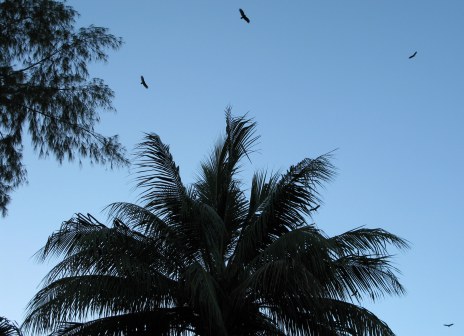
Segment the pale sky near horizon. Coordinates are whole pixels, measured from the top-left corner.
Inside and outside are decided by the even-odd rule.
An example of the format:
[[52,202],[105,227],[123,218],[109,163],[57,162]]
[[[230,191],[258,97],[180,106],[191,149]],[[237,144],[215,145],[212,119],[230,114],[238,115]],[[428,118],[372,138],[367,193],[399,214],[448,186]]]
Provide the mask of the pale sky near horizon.
[[[81,14],[77,26],[93,24],[109,28],[112,33],[123,38],[125,43],[119,51],[110,53],[109,63],[92,65],[90,75],[104,79],[115,92],[117,113],[104,113],[98,130],[107,135],[118,134],[130,154],[145,132],[156,132],[170,147],[185,183],[193,182],[200,165],[224,130],[224,108],[231,104],[235,116],[247,113],[257,121],[261,138],[251,163],[244,162],[243,182],[249,186],[251,172],[258,169],[284,170],[306,157],[314,157],[337,148],[333,163],[338,167],[338,176],[321,191],[324,202],[315,218],[318,227],[331,236],[361,226],[383,228],[410,241],[411,249],[401,254],[392,248],[407,294],[401,297],[387,297],[373,304],[367,299],[363,304],[387,323],[397,335],[464,335],[464,319],[462,282],[464,277],[463,211],[464,169],[464,41],[464,2],[460,0],[363,0],[223,1],[139,0],[130,2],[119,0],[75,0],[66,2]],[[90,213],[105,223],[104,207],[112,202],[138,200],[130,169],[111,170],[105,167],[65,163],[61,166],[52,158],[39,160],[26,142],[24,160],[28,170],[29,183],[13,193],[8,216],[0,219],[0,315],[22,323],[26,305],[39,288],[41,279],[57,260],[38,265],[32,255],[45,244],[47,237],[76,212]],[[251,20],[249,25],[240,19],[238,8],[243,8]],[[140,75],[144,75],[149,89],[140,86]],[[443,323],[455,323],[450,329]],[[408,58],[416,50],[417,57]]]

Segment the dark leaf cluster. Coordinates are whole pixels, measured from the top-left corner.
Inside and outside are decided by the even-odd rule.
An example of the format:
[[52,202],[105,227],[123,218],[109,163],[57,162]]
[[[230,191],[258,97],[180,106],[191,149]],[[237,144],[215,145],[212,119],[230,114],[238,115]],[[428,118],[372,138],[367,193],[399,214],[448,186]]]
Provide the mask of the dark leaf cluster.
[[93,163],[108,164],[112,166],[126,165],[125,151],[117,136],[104,136],[95,131],[95,125],[100,121],[99,110],[113,110],[112,101],[114,93],[101,79],[90,77],[88,67],[89,62],[107,62],[107,50],[120,48],[122,40],[110,34],[106,28],[91,26],[77,29],[75,23],[77,12],[62,2],[49,0],[2,0],[0,4],[0,210],[5,215],[11,192],[15,188],[26,181],[26,170],[22,162],[24,132],[28,132],[34,149],[42,158],[52,154],[58,161],[87,158]]

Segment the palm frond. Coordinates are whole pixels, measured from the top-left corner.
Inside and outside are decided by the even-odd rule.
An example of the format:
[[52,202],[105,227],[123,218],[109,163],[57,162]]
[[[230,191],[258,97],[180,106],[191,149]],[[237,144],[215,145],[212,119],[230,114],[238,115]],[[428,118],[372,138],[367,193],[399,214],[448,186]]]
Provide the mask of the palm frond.
[[210,273],[206,272],[200,264],[196,263],[190,266],[186,271],[185,277],[184,282],[185,280],[186,291],[191,300],[190,304],[197,313],[201,315],[203,319],[207,324],[209,330],[216,330],[222,332],[220,333],[226,335],[224,323],[220,306],[216,294],[218,285]]
[[277,182],[273,176],[267,184],[255,190],[268,192],[266,196],[258,195],[263,202],[256,207],[260,209],[259,215],[251,217],[251,221],[245,224],[238,242],[236,253],[239,259],[248,259],[257,255],[263,247],[275,240],[287,232],[298,228],[306,224],[305,216],[310,216],[310,210],[313,205],[320,202],[318,188],[323,186],[323,182],[330,180],[336,171],[330,162],[331,152],[314,159],[306,159],[291,167]]
[[[324,311],[314,315],[323,317],[322,321],[327,321],[326,325],[332,326],[333,330],[337,330],[338,334],[356,336],[393,336],[395,335],[385,322],[366,309],[347,302],[329,299],[325,299],[322,304]],[[309,317],[310,314],[303,314],[303,317]]]
[[254,151],[253,147],[260,137],[255,135],[256,123],[246,117],[246,115],[238,117],[233,117],[231,111],[231,106],[225,109],[226,119],[226,139],[223,151],[225,157],[227,154],[229,170],[232,176],[239,168],[238,164],[245,155],[249,158],[248,154]]
[[203,261],[209,260],[209,270],[217,270],[218,267],[222,267],[224,262],[223,257],[223,253],[225,241],[224,241],[227,235],[227,231],[223,220],[211,206],[200,201],[192,201],[190,218],[194,218],[195,225],[193,227],[197,228],[201,238],[199,240],[201,248],[203,252]]
[[386,295],[402,295],[406,292],[395,273],[399,273],[399,270],[392,266],[389,260],[389,256],[346,256],[338,259],[333,262],[335,270],[332,283],[336,283],[338,287],[343,288],[345,293],[367,293],[373,301]]
[[140,233],[131,229],[119,220],[115,220],[113,227],[108,227],[98,223],[92,223],[88,221],[88,217],[78,214],[77,216],[65,222],[59,230],[50,236],[45,247],[36,254],[39,258],[43,259],[52,255],[64,254],[64,259],[49,273],[46,279],[52,281],[61,276],[88,274],[92,273],[114,275],[118,272],[136,272],[132,265],[138,265],[142,268],[160,272],[164,274],[172,274],[180,267],[178,258],[169,258],[174,248],[166,250],[163,244],[164,240],[147,237]]
[[137,165],[138,169],[137,186],[142,190],[141,199],[146,203],[145,207],[149,209],[169,224],[179,223],[179,210],[182,206],[183,200],[187,195],[186,189],[182,182],[179,171],[179,167],[175,163],[167,145],[162,142],[158,135],[154,134],[146,134],[145,141],[138,145],[138,160]]
[[249,211],[247,220],[249,222],[252,217],[257,216],[263,211],[263,207],[266,203],[266,200],[271,194],[275,189],[279,178],[279,173],[273,173],[269,174],[269,178],[267,178],[268,174],[266,171],[259,171],[254,174],[252,179],[250,195],[249,200]]
[[223,237],[220,238],[224,243],[223,247],[229,246],[229,242],[235,239],[237,234],[237,229],[242,223],[247,211],[247,201],[245,195],[240,189],[238,181],[234,180],[227,170],[227,164],[218,162],[222,149],[222,143],[221,148],[216,148],[215,155],[211,157],[211,161],[202,163],[202,167],[201,174],[194,186],[198,197],[198,201],[211,208],[220,219],[225,230]]
[[139,205],[126,202],[116,202],[107,206],[105,209],[108,213],[108,219],[118,219],[125,223],[130,227],[141,231],[144,235],[152,237],[167,239],[175,237],[175,233],[171,227],[160,218],[149,210]]
[[388,252],[388,247],[392,245],[401,250],[409,248],[409,245],[407,241],[382,229],[357,228],[342,234],[328,238],[333,254],[335,275],[331,284],[336,287],[337,293],[345,293],[345,295],[338,297],[346,299],[356,293],[356,298],[360,299],[362,293],[367,295],[373,300],[382,297],[386,294],[391,295],[401,295],[405,293],[404,287],[400,283],[397,275],[401,272],[390,263],[392,257]]
[[202,163],[202,168],[199,180],[195,185],[201,200],[213,207],[224,221],[227,228],[231,231],[236,227],[245,213],[244,208],[246,204],[246,199],[240,189],[240,182],[237,180],[236,175],[240,168],[240,161],[254,151],[253,146],[260,137],[254,135],[256,127],[256,123],[244,116],[240,117],[232,117],[230,107],[225,110],[226,116],[226,133],[225,138],[216,145],[208,160]]
[[23,335],[20,328],[19,327],[15,322],[11,321],[4,317],[0,317],[0,336],[21,336]]
[[234,325],[230,333],[231,335],[262,336],[270,335],[277,336],[283,336],[288,335],[281,329],[277,323],[275,323],[269,315],[262,312],[255,314],[249,314],[248,319],[246,318],[238,325]]
[[313,304],[317,304],[318,297],[323,294],[324,286],[315,275],[295,261],[289,260],[278,260],[265,263],[252,274],[243,285],[252,293],[266,303],[280,304],[281,297],[293,297],[295,305],[299,304],[300,298],[312,300]]
[[54,329],[61,321],[78,320],[83,320],[91,316],[101,316],[141,311],[148,311],[161,307],[167,307],[173,303],[172,297],[169,292],[176,288],[166,288],[167,292],[160,293],[155,281],[149,291],[132,277],[128,275],[124,277],[96,275],[81,275],[74,277],[68,277],[57,280],[40,290],[28,304],[28,316],[23,324],[26,330],[44,331]]
[[312,301],[305,302],[301,299],[296,306],[293,299],[284,297],[281,301],[279,306],[269,306],[266,310],[267,314],[277,321],[281,327],[288,333],[292,335],[331,336],[394,336],[394,334],[385,322],[381,320],[372,313],[366,309],[347,302],[332,299],[322,298],[318,299],[316,306]]
[[[149,243],[153,252],[158,251],[161,260],[151,253],[151,257],[153,257],[169,269],[168,273],[174,272],[173,268],[178,269],[188,264],[197,260],[198,244],[198,238],[191,234],[192,231],[198,233],[198,230],[193,229],[183,223],[176,225],[169,225],[156,215],[146,208],[135,204],[123,202],[118,202],[109,205],[106,209],[108,212],[108,218],[116,221],[125,223],[133,230],[144,236]],[[185,203],[192,203],[187,197],[182,208],[185,208]],[[192,244],[192,240],[197,241]]]
[[231,116],[231,108],[226,108],[226,133],[225,138],[216,145],[208,160],[202,163],[201,168],[201,173],[195,185],[195,189],[197,193],[199,200],[214,209],[223,222],[226,229],[226,233],[222,238],[225,243],[222,253],[230,254],[232,250],[224,248],[232,241],[235,241],[238,235],[237,228],[240,227],[247,213],[247,201],[245,196],[240,188],[241,182],[235,177],[240,168],[240,160],[253,151],[253,147],[259,137],[253,135],[257,124],[245,116],[236,118]]
[[76,214],[76,216],[67,221],[63,222],[59,230],[55,231],[48,239],[44,247],[39,250],[35,255],[39,261],[43,261],[48,257],[64,255],[69,255],[79,250],[83,241],[80,239],[83,235],[100,230],[107,227],[99,222],[92,216],[89,214],[86,216],[82,214]]
[[97,336],[120,336],[131,335],[135,336],[152,335],[157,336],[172,335],[172,331],[175,330],[177,335],[188,335],[192,332],[188,322],[192,315],[192,312],[184,308],[162,308],[150,311],[125,314],[118,315],[100,318],[89,322],[80,323],[74,322],[69,322],[61,323],[59,326],[50,336],[86,336],[90,335]]
[[310,226],[293,230],[283,235],[266,247],[263,251],[246,265],[251,271],[248,281],[253,281],[248,285],[255,289],[257,284],[272,295],[275,295],[283,290],[300,290],[305,288],[313,296],[321,295],[324,288],[321,284],[326,280],[320,277],[329,271],[326,261],[330,260],[330,255],[328,250],[324,245],[325,239],[318,230]]
[[360,227],[358,227],[342,234],[331,237],[330,241],[334,243],[340,255],[349,255],[354,253],[361,254],[366,253],[380,255],[388,254],[388,246],[392,245],[400,250],[409,248],[409,243],[405,240],[380,228],[375,229],[371,229]]
[[158,251],[155,244],[150,244],[152,241],[139,240],[129,236],[123,236],[113,229],[108,229],[109,233],[96,234],[91,237],[83,237],[89,247],[73,254],[65,258],[54,267],[52,269],[43,280],[45,286],[60,278],[70,276],[71,277],[90,274],[125,277],[129,276],[135,279],[139,284],[139,288],[143,286],[149,288],[154,281],[156,284],[165,283],[167,287],[172,286],[176,283],[172,280],[183,266],[177,261],[171,259]]

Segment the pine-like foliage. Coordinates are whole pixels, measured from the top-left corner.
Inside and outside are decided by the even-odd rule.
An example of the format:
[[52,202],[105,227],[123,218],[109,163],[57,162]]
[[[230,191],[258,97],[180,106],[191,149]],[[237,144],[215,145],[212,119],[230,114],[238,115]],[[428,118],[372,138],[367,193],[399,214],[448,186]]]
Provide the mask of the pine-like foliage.
[[304,160],[292,166],[283,174],[255,173],[248,191],[244,190],[238,176],[241,161],[252,152],[256,141],[254,122],[246,117],[234,117],[226,110],[226,134],[202,165],[198,181],[189,187],[184,186],[177,166],[167,147],[156,134],[148,134],[139,147],[138,186],[141,190],[140,204],[122,203],[111,204],[108,208],[111,225],[105,225],[90,215],[78,214],[50,236],[46,244],[37,254],[41,261],[53,256],[63,258],[44,279],[43,287],[30,302],[24,328],[34,332],[50,332],[56,336],[87,335],[217,335],[221,336],[256,335],[394,335],[387,324],[360,305],[365,298],[376,300],[385,295],[399,295],[404,293],[387,249],[390,245],[402,249],[407,247],[406,241],[381,229],[358,228],[330,238],[311,223],[312,208],[320,202],[318,189],[335,174],[329,155]]
[[42,157],[52,154],[58,161],[89,158],[91,162],[113,165],[126,165],[125,151],[116,136],[106,137],[96,132],[93,127],[99,122],[99,109],[112,110],[113,91],[100,79],[90,78],[87,66],[90,61],[107,61],[106,49],[118,49],[122,43],[121,39],[109,34],[107,29],[94,26],[76,29],[74,25],[77,12],[60,2],[49,0],[2,0],[0,4],[0,210],[5,216],[10,198],[9,194],[18,186],[26,181],[26,170],[22,162],[22,147],[25,131],[30,134],[34,150]]

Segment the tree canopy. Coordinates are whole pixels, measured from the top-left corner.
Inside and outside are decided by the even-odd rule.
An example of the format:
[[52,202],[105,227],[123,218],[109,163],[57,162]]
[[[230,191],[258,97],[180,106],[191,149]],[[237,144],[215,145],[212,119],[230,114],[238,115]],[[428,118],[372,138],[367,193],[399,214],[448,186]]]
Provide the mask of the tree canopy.
[[37,256],[42,261],[54,256],[61,259],[44,279],[43,286],[30,302],[24,328],[36,332],[53,332],[54,336],[99,335],[332,335],[395,335],[386,323],[362,306],[364,299],[376,300],[386,295],[402,295],[404,290],[397,277],[398,270],[391,265],[390,246],[402,249],[409,247],[406,241],[380,228],[371,229],[360,227],[330,238],[312,222],[313,210],[320,202],[319,188],[334,176],[334,168],[330,161],[330,154],[305,159],[290,167],[284,174],[255,172],[249,189],[245,189],[239,177],[241,161],[251,153],[258,138],[255,134],[256,123],[244,116],[234,117],[226,110],[226,134],[202,164],[198,180],[190,186],[185,186],[168,146],[155,134],[147,134],[138,151],[138,186],[141,191],[140,204],[121,202],[108,205],[109,224],[105,225],[90,214],[78,214],[62,224],[61,228],[52,234]]
[[22,163],[24,132],[29,133],[33,148],[42,158],[52,154],[58,161],[87,158],[93,163],[108,164],[112,167],[128,164],[123,147],[116,136],[104,136],[95,131],[95,125],[100,121],[99,110],[114,110],[112,104],[113,92],[101,79],[89,77],[88,62],[99,61],[107,62],[107,49],[117,49],[122,45],[122,40],[110,34],[106,28],[92,26],[76,29],[75,23],[78,13],[70,7],[58,1],[48,0],[2,0],[0,4],[0,210],[5,216],[12,191],[27,180],[25,167]]

